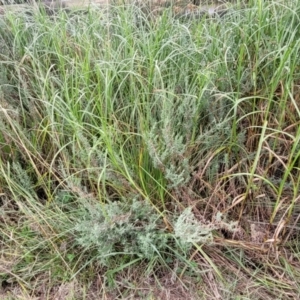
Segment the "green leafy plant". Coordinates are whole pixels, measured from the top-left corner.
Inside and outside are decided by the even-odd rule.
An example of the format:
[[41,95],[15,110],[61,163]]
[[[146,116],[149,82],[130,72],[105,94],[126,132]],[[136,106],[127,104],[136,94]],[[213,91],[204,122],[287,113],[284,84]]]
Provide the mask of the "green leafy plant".
[[130,256],[139,257],[143,259],[151,260],[155,256],[159,255],[159,253],[167,248],[168,235],[163,228],[160,215],[145,201],[139,201],[135,199],[131,203],[115,202],[108,203],[104,205],[96,204],[85,205],[87,209],[82,219],[75,228],[78,244],[82,246],[86,249],[97,249],[97,257],[102,264],[109,265],[111,261],[119,257]]

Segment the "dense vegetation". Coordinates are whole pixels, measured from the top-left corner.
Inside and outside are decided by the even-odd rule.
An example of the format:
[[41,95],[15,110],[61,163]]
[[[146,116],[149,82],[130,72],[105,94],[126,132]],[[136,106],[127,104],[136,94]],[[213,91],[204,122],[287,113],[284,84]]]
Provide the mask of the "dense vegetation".
[[60,11],[55,15],[49,16],[43,12],[8,13],[0,19],[0,293],[1,299],[130,299],[134,296],[141,299],[300,299],[299,233],[300,135],[300,51],[300,1],[270,1],[252,0],[247,8],[230,10],[226,15],[198,18],[174,18],[172,8],[156,13],[147,13],[132,5],[72,12]]

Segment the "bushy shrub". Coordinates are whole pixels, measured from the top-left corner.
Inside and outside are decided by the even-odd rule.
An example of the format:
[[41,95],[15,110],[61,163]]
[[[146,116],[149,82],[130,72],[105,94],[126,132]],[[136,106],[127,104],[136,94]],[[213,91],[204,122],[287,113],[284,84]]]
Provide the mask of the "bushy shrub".
[[172,256],[176,253],[185,256],[188,254],[194,244],[209,244],[213,242],[212,230],[225,229],[231,232],[237,231],[237,222],[228,222],[221,213],[218,213],[211,222],[200,222],[193,213],[191,207],[187,208],[178,216],[174,217],[174,233],[167,232],[164,228],[163,218],[160,215],[148,202],[135,199],[131,202],[111,202],[107,204],[85,204],[87,209],[83,217],[83,220],[79,221],[75,229],[78,235],[77,242],[86,249],[97,251],[97,257],[101,264],[106,266],[110,266],[111,260],[126,256],[136,257],[144,259],[150,260],[158,256]]
[[126,255],[131,255],[146,259],[151,259],[158,253],[166,248],[168,240],[168,235],[163,229],[161,217],[147,202],[134,199],[131,203],[125,202],[113,202],[101,205],[101,204],[86,205],[87,209],[82,221],[79,221],[75,229],[78,234],[78,243],[86,249],[97,249],[99,259],[102,264],[109,265],[110,259]]

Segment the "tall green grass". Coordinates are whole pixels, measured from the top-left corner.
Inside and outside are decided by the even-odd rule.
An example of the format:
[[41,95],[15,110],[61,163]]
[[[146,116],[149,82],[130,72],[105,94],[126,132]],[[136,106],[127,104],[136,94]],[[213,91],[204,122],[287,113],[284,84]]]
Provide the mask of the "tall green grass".
[[[297,1],[253,1],[243,10],[232,9],[221,18],[175,19],[170,8],[158,15],[144,13],[138,6],[132,5],[67,12],[63,10],[52,16],[31,11],[17,14],[7,14],[0,19],[0,150],[1,248],[0,283],[15,297],[22,295],[29,298],[38,295],[51,299],[59,286],[68,290],[68,299],[76,299],[72,291],[76,290],[81,298],[104,297],[109,294],[116,299],[135,294],[144,299],[147,294],[139,294],[139,287],[147,286],[150,290],[147,296],[157,298],[167,276],[184,288],[187,297],[234,299],[250,299],[299,297],[299,265],[298,261],[300,120],[299,87],[299,5]],[[107,290],[112,286],[117,287],[118,293]],[[12,294],[15,287],[20,287],[23,291]],[[157,284],[144,283],[151,277]],[[97,290],[92,285],[101,282]]]

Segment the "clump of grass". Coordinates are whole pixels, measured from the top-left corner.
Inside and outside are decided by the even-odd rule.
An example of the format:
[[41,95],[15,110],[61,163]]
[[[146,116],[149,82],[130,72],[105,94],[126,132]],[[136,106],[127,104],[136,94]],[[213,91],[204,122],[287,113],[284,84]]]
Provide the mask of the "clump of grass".
[[[198,290],[198,296],[215,298],[217,294],[229,299],[248,289],[248,297],[298,296],[298,267],[299,155],[299,32],[298,19],[299,4],[295,1],[266,3],[252,0],[246,8],[229,12],[221,18],[204,18],[200,20],[179,20],[173,17],[171,8],[152,18],[133,5],[69,12],[61,11],[49,17],[43,12],[7,14],[0,19],[0,151],[1,245],[0,279],[4,287],[22,286],[28,298],[41,293],[48,284],[48,293],[63,282],[80,282],[81,295],[97,279],[91,274],[99,274],[103,281],[101,293],[105,296],[107,279],[122,286],[119,275],[129,279],[128,270],[142,278],[158,278],[158,274],[168,274],[188,290],[185,280],[209,282],[214,288]],[[134,269],[138,263],[145,265],[145,272]],[[226,279],[236,283],[226,288]]]

